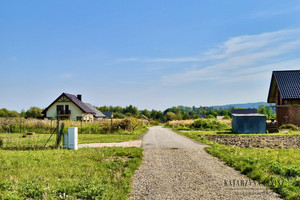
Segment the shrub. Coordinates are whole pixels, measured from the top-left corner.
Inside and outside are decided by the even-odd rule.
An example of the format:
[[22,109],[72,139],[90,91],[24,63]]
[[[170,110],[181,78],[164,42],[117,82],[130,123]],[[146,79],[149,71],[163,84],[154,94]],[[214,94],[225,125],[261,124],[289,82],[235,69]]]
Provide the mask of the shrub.
[[193,114],[193,119],[199,119],[199,116],[195,114],[194,116]]
[[3,140],[4,139],[0,138],[0,148],[4,147],[3,146]]
[[231,119],[229,115],[225,115],[223,119]]
[[204,118],[212,119],[216,118],[214,115],[210,114],[208,115]]
[[279,127],[281,128],[278,129],[287,129],[295,131],[300,131],[300,128],[298,126],[291,124],[285,124]]
[[191,128],[202,130],[221,130],[228,129],[229,127],[228,125],[216,120],[210,120],[201,119],[194,121],[194,122],[191,126]]
[[156,126],[160,125],[161,123],[157,120],[151,120],[150,124]]

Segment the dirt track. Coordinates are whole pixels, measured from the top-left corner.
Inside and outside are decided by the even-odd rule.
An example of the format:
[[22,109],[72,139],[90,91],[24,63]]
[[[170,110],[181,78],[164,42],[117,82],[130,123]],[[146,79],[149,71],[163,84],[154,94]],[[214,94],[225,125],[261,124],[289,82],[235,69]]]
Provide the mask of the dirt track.
[[135,173],[132,185],[133,189],[131,199],[222,199],[273,199],[280,199],[278,195],[268,190],[263,186],[259,185],[238,172],[222,163],[216,158],[209,155],[204,149],[206,145],[196,143],[167,129],[160,127],[152,127],[144,137],[143,141],[144,155],[143,164]]

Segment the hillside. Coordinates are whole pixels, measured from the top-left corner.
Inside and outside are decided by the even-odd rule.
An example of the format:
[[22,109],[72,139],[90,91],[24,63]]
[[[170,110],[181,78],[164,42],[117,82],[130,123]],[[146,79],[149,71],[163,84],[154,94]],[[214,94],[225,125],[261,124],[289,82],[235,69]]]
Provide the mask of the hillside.
[[255,103],[250,103],[234,104],[230,104],[218,106],[212,106],[217,109],[218,109],[222,107],[223,108],[227,109],[231,107],[238,108],[242,107],[243,108],[247,109],[248,108],[257,108],[261,105],[268,105],[268,103],[266,102],[253,102]]

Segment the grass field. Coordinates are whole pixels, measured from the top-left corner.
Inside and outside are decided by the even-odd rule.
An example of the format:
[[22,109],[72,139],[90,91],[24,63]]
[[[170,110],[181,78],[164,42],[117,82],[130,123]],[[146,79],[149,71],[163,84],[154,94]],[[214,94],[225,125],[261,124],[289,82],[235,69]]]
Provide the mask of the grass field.
[[[22,137],[24,135],[17,133],[0,133],[0,139],[2,139],[4,143],[3,145],[3,149],[11,149],[15,150],[22,149],[38,149],[42,148],[46,143],[48,139],[51,135],[49,134],[38,134]],[[132,132],[128,132],[124,131],[117,134],[78,134],[78,144],[91,143],[103,143],[120,142],[134,140],[138,139],[141,135],[147,131],[147,127],[141,127]],[[48,148],[55,145],[56,135],[54,134],[47,145]]]
[[[284,197],[289,200],[300,200],[300,149],[269,149],[247,148],[242,148],[217,144],[202,137],[197,136],[199,135],[212,134],[218,134],[214,131],[204,131],[202,132],[178,132],[181,134],[203,143],[211,145],[205,150],[209,153],[223,160],[228,165],[233,167],[249,177],[269,187]],[[295,132],[291,134],[299,135],[299,132]]]
[[216,145],[216,144],[206,149],[207,152],[217,157],[226,162],[227,165],[231,166],[245,174],[249,177],[262,183],[266,185],[287,199],[292,200],[300,200],[300,149],[265,149],[245,148],[241,148],[233,147],[222,145]]
[[135,169],[141,164],[142,150],[138,148],[114,148],[93,148],[89,149],[85,148],[76,151],[64,150],[19,151],[0,150],[0,199],[127,199],[130,193],[130,188],[131,178]]

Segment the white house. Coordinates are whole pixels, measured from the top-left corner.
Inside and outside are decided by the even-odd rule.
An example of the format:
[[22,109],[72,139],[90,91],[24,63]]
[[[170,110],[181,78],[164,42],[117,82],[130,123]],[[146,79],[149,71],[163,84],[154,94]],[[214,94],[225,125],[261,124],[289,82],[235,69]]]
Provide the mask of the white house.
[[96,108],[89,104],[86,104],[82,102],[82,96],[80,95],[75,96],[75,95],[70,94],[66,93],[62,93],[59,97],[48,106],[42,113],[46,116],[44,117],[50,118],[57,119],[58,116],[60,119],[81,120],[91,122],[95,120],[97,118],[102,118],[106,116],[102,113],[103,112],[97,110]]

